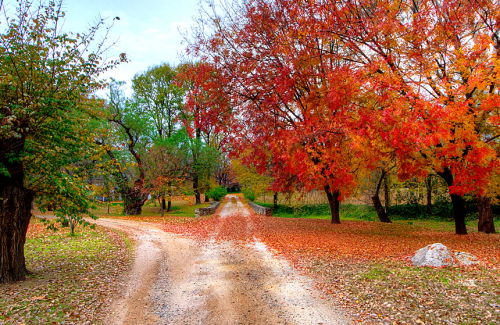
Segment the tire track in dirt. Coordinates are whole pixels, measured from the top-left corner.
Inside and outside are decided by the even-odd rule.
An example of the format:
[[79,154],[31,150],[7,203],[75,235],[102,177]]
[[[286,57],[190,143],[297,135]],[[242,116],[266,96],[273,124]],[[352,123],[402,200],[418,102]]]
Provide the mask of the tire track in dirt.
[[[253,236],[251,224],[247,217],[252,215],[241,202],[231,203],[231,198],[219,214],[220,218],[218,225],[208,240],[200,241],[196,244],[178,241],[179,246],[171,246],[168,250],[165,266],[168,271],[158,283],[154,300],[162,302],[157,308],[162,324],[168,324],[347,324],[351,321],[338,309],[319,298],[319,293],[313,289],[311,280],[302,276],[284,260],[274,257],[263,243]],[[246,231],[247,244],[216,240],[227,237],[219,232],[231,231],[228,227],[237,232]],[[168,258],[179,250],[191,252],[184,259]],[[231,223],[238,217],[240,229],[233,229],[238,223]]]
[[97,224],[127,233],[137,243],[132,270],[125,279],[124,291],[112,303],[103,324],[206,324],[210,325],[231,324],[350,324],[351,322],[340,309],[321,299],[311,280],[299,274],[286,260],[275,257],[259,239],[253,236],[252,225],[248,217],[252,215],[241,202],[232,203],[230,198],[219,214],[216,226],[208,238],[202,239],[164,232],[151,223],[106,218],[96,220]]

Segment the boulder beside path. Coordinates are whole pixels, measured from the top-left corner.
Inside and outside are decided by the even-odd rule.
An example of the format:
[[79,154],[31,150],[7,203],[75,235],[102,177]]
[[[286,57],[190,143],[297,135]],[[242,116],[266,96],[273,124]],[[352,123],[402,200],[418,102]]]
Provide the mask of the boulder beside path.
[[411,262],[416,266],[444,267],[449,266],[467,266],[477,264],[480,262],[474,255],[466,252],[453,252],[441,243],[434,243],[427,246],[417,251],[411,259]]

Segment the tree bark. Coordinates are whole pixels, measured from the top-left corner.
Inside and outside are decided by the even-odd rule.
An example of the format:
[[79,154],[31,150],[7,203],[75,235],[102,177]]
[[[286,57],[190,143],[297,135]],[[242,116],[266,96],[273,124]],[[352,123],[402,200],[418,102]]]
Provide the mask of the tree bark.
[[[201,203],[201,194],[199,190],[199,169],[198,171],[196,167],[195,170],[195,174],[193,178],[193,187],[195,195],[196,200],[195,205],[200,205]],[[199,122],[200,114],[200,109],[197,105],[195,108],[195,117],[196,135],[196,139],[198,142],[201,138],[201,129],[197,126]],[[193,164],[195,167],[198,163],[198,155],[197,148],[195,154],[193,154]]]
[[[0,173],[0,283],[6,283],[24,280],[28,272],[25,264],[24,247],[26,239],[26,235],[31,216],[31,209],[35,194],[24,186],[24,167],[21,161],[17,161],[13,162],[6,158],[6,150],[0,150],[0,161],[10,174],[9,176]],[[14,147],[19,149],[14,154],[19,157],[20,152],[24,147],[24,139],[17,140],[16,138],[14,145],[2,143],[1,149],[8,147]]]
[[382,205],[379,197],[377,192],[372,198],[372,201],[374,205],[376,211],[380,221],[384,223],[392,223]]
[[274,192],[273,199],[273,208],[275,209],[277,208],[278,200],[278,192]]
[[390,194],[387,174],[384,178],[384,191],[385,207],[385,211],[387,216],[389,215],[390,201]]
[[492,211],[491,206],[491,199],[487,197],[483,196],[478,196],[478,212],[479,216],[478,231],[488,233],[495,233],[495,228]]
[[168,199],[167,212],[171,212],[172,210],[172,193],[173,195],[172,187],[172,183],[170,182],[169,181],[168,186],[169,194]]
[[75,222],[72,218],[70,220],[69,218],[70,228],[70,235],[73,236],[74,236]]
[[387,174],[386,170],[382,170],[382,174],[377,185],[376,191],[373,197],[372,196],[372,201],[376,210],[378,216],[380,221],[384,223],[391,223],[391,221],[388,216],[382,205],[379,197],[379,193],[382,182]]
[[205,203],[210,202],[210,200],[206,195],[205,193],[204,197]]
[[198,184],[199,180],[198,176],[195,176],[194,179],[193,183],[193,187],[195,195],[196,201],[195,205],[200,205],[201,203],[201,194],[198,189]]
[[427,213],[428,215],[432,215],[432,177],[429,175],[426,180],[427,194]]
[[[455,221],[456,234],[460,235],[467,234],[465,222],[465,217],[466,213],[464,200],[461,195],[455,194],[450,194],[453,206],[454,219]],[[452,173],[450,169],[447,167],[441,172],[436,173],[444,179],[448,186],[449,187],[453,185],[454,178]]]
[[328,185],[324,187],[325,192],[326,192],[331,212],[332,217],[331,222],[333,224],[340,224],[340,220],[339,211],[340,203],[339,198],[340,194],[338,190],[337,190],[332,193],[329,185]]
[[124,201],[124,215],[140,215],[142,212],[142,207],[146,201],[148,197],[148,193],[142,192],[142,182],[139,180],[137,180],[134,185],[134,187],[126,189],[122,189],[122,194]]
[[163,196],[161,199],[160,206],[161,215],[162,217],[164,216],[165,204],[165,200]]

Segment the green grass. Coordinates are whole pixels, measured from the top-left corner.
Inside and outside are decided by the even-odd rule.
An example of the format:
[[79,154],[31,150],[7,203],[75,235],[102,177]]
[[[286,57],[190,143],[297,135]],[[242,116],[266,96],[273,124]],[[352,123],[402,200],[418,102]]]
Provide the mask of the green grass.
[[[172,211],[168,212],[164,211],[164,216],[170,216],[195,217],[195,210],[198,208],[206,207],[210,206],[210,203],[203,203],[200,205],[195,205],[188,201],[179,199],[172,200]],[[119,202],[113,202],[110,206],[110,211],[108,214],[108,208],[107,203],[96,203],[96,209],[90,211],[97,215],[105,217],[108,216],[123,216],[123,203]],[[150,200],[143,205],[141,216],[154,216],[156,217],[161,216],[161,210],[158,201]],[[204,199],[202,196],[202,201]]]
[[94,229],[77,227],[77,236],[69,236],[68,229],[64,228],[56,232],[46,229],[46,225],[34,218],[31,222],[25,247],[25,253],[27,268],[31,273],[26,281],[10,284],[0,285],[0,323],[13,324],[27,323],[25,324],[96,323],[103,317],[104,309],[111,296],[119,289],[118,284],[119,276],[128,269],[130,261],[129,251],[124,244],[126,239],[115,233],[98,227]]
[[[313,205],[296,208],[284,205],[278,205],[274,209],[272,203],[255,202],[258,204],[267,207],[273,208],[273,216],[285,218],[327,219],[331,219],[331,213],[328,204]],[[397,216],[391,215],[390,217],[394,224],[406,224],[441,231],[455,231],[454,221],[451,219],[443,219],[438,217],[426,219],[416,219],[400,218]],[[376,212],[373,206],[345,204],[341,204],[340,209],[340,220],[354,220],[373,221],[377,222],[379,220]],[[473,232],[477,231],[477,220],[468,220],[466,223],[468,231]],[[500,232],[500,218],[494,221],[497,232]]]

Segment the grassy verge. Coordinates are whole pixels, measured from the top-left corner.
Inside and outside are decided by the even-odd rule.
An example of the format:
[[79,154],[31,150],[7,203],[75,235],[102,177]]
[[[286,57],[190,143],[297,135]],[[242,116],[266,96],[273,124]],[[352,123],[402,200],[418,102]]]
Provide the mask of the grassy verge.
[[121,275],[129,268],[130,260],[126,242],[121,235],[99,227],[93,230],[89,228],[77,228],[78,232],[76,236],[70,236],[67,227],[55,232],[48,230],[38,219],[33,219],[29,227],[25,251],[27,267],[32,273],[26,281],[5,285],[0,285],[0,323],[19,324],[88,324],[101,322],[111,298],[121,289],[119,281]]
[[[285,218],[296,218],[319,219],[327,220],[331,219],[331,213],[328,205],[324,204],[304,206],[299,208],[282,205],[278,205],[273,210],[273,216]],[[426,227],[442,231],[453,231],[455,226],[453,220],[449,219],[444,219],[437,217],[430,217],[426,219],[410,219],[409,217],[393,216],[389,216],[393,222],[399,224],[406,224]],[[378,221],[378,217],[374,208],[370,206],[346,204],[340,205],[340,216],[341,220],[347,220]],[[468,231],[476,232],[477,228],[477,220],[467,220]],[[496,230],[500,232],[500,218],[494,221]],[[267,207],[273,207],[272,203],[255,202],[258,204]]]
[[421,268],[410,266],[402,262],[390,261],[366,262],[352,261],[348,263],[323,259],[313,259],[303,265],[311,275],[317,279],[319,288],[325,293],[351,310],[355,320],[365,324],[498,324],[500,320],[500,291],[497,286],[500,276],[497,270],[483,267],[467,268]]
[[[179,217],[194,217],[196,208],[208,207],[211,203],[204,203],[200,205],[194,205],[190,197],[188,201],[178,197],[174,197],[172,201],[172,211],[168,212],[164,211],[164,217],[170,217],[174,216]],[[109,204],[109,214],[108,211],[108,203],[100,203],[96,204],[97,209],[91,211],[101,217],[122,217],[129,218],[122,215],[123,207],[123,202],[113,202]],[[161,217],[161,210],[158,201],[148,200],[142,209],[142,217]],[[147,222],[147,219],[143,220]]]
[[[355,321],[364,324],[500,324],[500,290],[498,286],[500,279],[500,235],[472,232],[466,236],[455,235],[452,222],[416,221],[412,224],[403,221],[387,224],[358,220],[343,220],[340,225],[332,225],[327,220],[296,218],[268,218],[254,216],[252,228],[256,237],[315,280],[325,297],[348,309]],[[454,251],[469,252],[477,256],[483,263],[475,267],[422,268],[412,266],[407,258],[420,248],[439,241]]]

